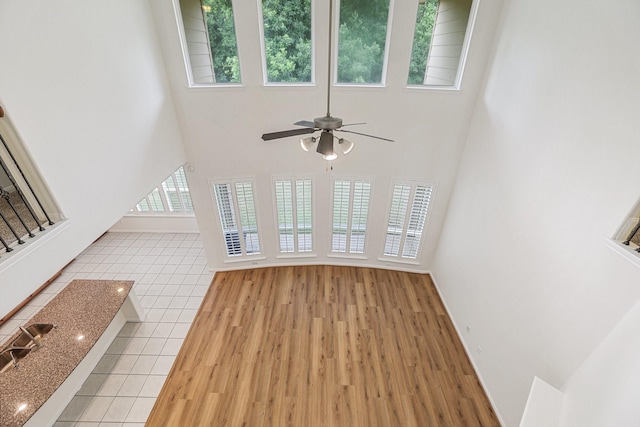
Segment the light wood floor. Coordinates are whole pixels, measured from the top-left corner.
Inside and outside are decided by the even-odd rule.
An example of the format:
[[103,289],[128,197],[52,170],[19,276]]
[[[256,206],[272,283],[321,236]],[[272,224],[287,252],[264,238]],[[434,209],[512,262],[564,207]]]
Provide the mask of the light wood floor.
[[499,426],[498,421],[482,389],[431,281],[429,276],[376,269],[327,266],[296,266],[217,273],[150,416],[146,426],[349,426]]

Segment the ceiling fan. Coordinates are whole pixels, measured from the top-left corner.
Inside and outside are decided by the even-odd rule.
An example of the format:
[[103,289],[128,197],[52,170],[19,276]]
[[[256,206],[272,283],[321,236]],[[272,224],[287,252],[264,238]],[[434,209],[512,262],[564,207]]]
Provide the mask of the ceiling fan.
[[334,138],[337,138],[342,150],[344,154],[348,154],[354,146],[353,142],[334,136],[333,131],[346,132],[359,135],[391,142],[394,140],[344,129],[342,128],[346,126],[359,125],[366,123],[359,123],[343,124],[342,118],[331,116],[330,111],[331,88],[332,82],[332,68],[331,64],[332,52],[332,32],[333,4],[334,0],[329,0],[329,23],[328,62],[327,103],[327,111],[325,116],[316,118],[312,121],[301,120],[295,123],[299,128],[262,134],[262,139],[266,141],[300,135],[311,134],[320,131],[321,133],[319,138],[313,137],[304,138],[300,140],[303,150],[309,151],[316,142],[319,142],[316,151],[322,154],[326,160],[333,160],[338,157],[333,150],[334,144]]

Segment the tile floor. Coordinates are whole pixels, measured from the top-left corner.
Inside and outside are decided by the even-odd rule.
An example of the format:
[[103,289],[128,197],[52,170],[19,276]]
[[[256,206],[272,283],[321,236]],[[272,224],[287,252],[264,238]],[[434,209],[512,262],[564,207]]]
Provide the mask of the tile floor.
[[57,420],[55,427],[81,426],[104,427],[126,427],[143,426],[148,416],[213,277],[207,266],[199,234],[119,233],[109,232],[89,247],[47,288],[28,305],[0,328],[0,342],[4,341],[73,279],[94,279],[135,280],[134,290],[146,312],[143,322],[126,324],[84,384]]

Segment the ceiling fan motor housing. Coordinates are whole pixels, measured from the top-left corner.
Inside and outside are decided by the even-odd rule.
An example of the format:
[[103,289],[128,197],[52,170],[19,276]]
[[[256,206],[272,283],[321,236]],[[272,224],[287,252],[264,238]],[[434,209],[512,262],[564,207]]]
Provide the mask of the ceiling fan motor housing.
[[315,118],[314,121],[314,127],[324,130],[334,130],[342,127],[343,122],[341,118],[334,117],[327,115],[327,116]]

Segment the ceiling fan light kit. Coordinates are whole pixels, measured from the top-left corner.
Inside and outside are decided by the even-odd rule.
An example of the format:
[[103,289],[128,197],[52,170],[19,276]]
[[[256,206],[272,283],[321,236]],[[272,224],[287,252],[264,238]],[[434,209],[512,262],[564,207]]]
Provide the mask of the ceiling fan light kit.
[[[324,160],[333,160],[337,158],[333,148],[334,131],[341,132],[346,132],[359,135],[391,142],[394,140],[343,129],[341,129],[345,126],[364,124],[365,123],[356,123],[344,125],[341,118],[331,116],[330,111],[330,106],[332,79],[331,54],[332,51],[333,5],[334,0],[329,0],[329,32],[328,55],[327,112],[325,116],[315,118],[313,122],[304,120],[293,123],[301,128],[268,133],[261,135],[264,141],[300,135],[309,134],[321,131],[320,137],[307,137],[300,140],[301,147],[305,151],[309,151],[313,144],[318,143],[317,152],[323,155]],[[353,150],[354,143],[343,138],[336,137],[339,145],[343,153],[347,154]]]
[[316,137],[308,137],[300,140],[300,142],[301,146],[304,151],[308,152],[312,146],[316,143],[317,139]]

